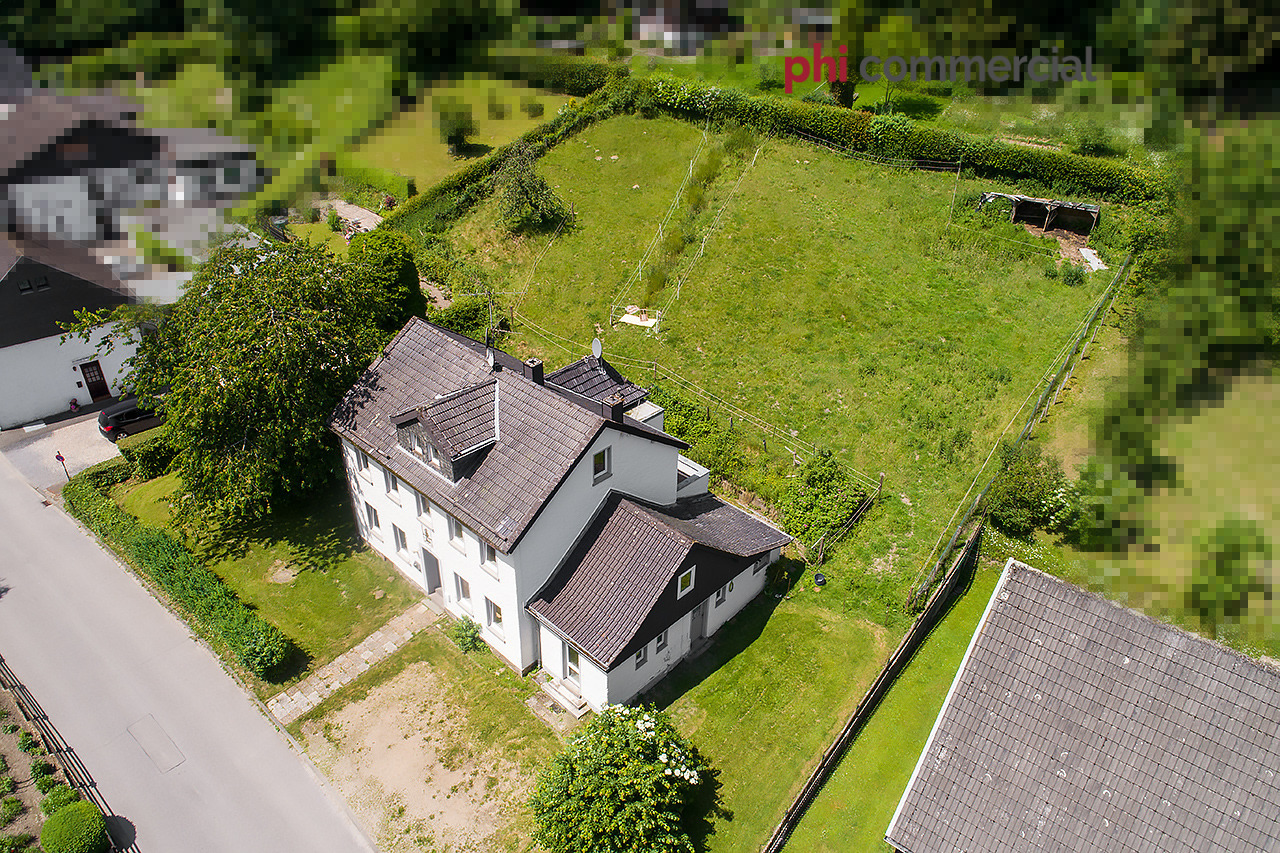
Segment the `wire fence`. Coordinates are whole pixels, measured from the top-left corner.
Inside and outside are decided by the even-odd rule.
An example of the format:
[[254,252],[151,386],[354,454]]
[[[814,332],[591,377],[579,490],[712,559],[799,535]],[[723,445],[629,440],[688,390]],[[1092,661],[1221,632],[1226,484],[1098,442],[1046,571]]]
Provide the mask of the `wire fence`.
[[[1073,336],[1060,351],[996,442],[947,525],[939,536],[939,543],[964,506],[974,487],[987,470],[989,464],[1007,433],[1038,389],[1042,389],[1014,443],[1015,449],[1024,442],[1037,424],[1043,421],[1066,382],[1096,336],[1103,320],[1111,310],[1130,273],[1132,254],[1130,252],[1102,295],[1078,326]],[[994,472],[960,518],[947,545],[938,553],[936,544],[927,557],[914,583],[907,602],[908,609],[913,609],[928,597],[928,592],[936,580],[962,532],[979,510],[999,472]],[[939,556],[930,571],[928,564],[936,552]]]

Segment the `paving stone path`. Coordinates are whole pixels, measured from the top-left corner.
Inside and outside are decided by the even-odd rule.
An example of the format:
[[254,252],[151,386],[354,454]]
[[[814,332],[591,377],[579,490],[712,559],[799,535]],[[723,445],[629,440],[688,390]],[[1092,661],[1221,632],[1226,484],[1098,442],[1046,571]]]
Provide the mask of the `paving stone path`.
[[286,725],[313,708],[323,700],[402,646],[418,632],[434,623],[441,615],[427,600],[415,604],[374,632],[349,651],[319,669],[304,680],[267,701],[267,707],[275,718]]

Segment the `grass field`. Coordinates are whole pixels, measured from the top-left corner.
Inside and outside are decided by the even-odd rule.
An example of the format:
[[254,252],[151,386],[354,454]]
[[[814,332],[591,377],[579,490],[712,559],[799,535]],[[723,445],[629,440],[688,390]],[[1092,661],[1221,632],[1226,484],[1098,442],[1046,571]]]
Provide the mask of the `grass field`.
[[[253,526],[219,531],[193,544],[197,554],[245,601],[286,634],[306,655],[305,667],[284,685],[253,679],[252,688],[264,699],[349,649],[419,597],[411,586],[386,561],[360,543],[345,491],[340,486],[305,507],[273,514],[267,521]],[[116,498],[127,511],[150,523],[169,527],[169,499],[179,486],[176,473],[139,484],[125,484],[116,491]]]
[[899,638],[870,621],[850,619],[826,606],[824,592],[802,582],[785,601],[762,596],[722,629],[715,645],[703,656],[677,669],[649,698],[668,710],[676,723],[721,772],[723,804],[734,814],[731,820],[717,820],[707,848],[712,851],[753,850],[761,846],[827,744],[861,698]]
[[969,584],[906,667],[846,753],[836,771],[808,810],[784,849],[798,853],[867,853],[891,850],[882,839],[973,634],[1000,575],[1000,567],[988,565],[978,568]]

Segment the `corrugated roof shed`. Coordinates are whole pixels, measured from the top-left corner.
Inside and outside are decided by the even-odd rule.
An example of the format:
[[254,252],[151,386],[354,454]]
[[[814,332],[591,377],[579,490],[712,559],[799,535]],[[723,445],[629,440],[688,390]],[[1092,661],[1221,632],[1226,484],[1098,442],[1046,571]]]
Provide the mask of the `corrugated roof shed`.
[[1280,674],[1223,647],[1127,609],[1011,560],[975,635],[888,830],[885,840],[905,853],[1008,851],[1249,851],[1280,850]]

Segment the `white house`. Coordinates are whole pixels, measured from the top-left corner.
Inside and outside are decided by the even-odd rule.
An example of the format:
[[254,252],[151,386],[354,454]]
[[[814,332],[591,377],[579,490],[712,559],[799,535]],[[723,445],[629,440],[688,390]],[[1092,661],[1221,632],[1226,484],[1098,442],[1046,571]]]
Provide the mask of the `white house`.
[[575,714],[629,700],[661,677],[763,589],[767,566],[779,557],[790,536],[707,493],[707,470],[679,454],[688,445],[660,430],[662,411],[599,357],[589,357],[547,377],[539,360],[527,362],[416,318],[401,331],[338,405],[329,422],[342,444],[352,499],[363,538],[457,617],[469,616],[481,624],[485,641],[514,668],[525,673],[540,664],[550,677],[547,690]]

